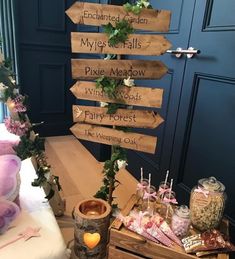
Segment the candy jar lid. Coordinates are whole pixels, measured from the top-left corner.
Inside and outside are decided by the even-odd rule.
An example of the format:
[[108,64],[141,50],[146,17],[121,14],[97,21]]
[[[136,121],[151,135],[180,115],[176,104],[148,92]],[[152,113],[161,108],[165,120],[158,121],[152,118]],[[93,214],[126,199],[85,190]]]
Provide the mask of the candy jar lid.
[[209,191],[218,192],[224,192],[225,188],[225,186],[219,181],[214,177],[210,177],[208,178],[204,178],[199,180],[198,182],[199,186],[200,186]]
[[190,214],[190,211],[187,205],[182,205],[178,207],[175,212],[179,217],[185,218],[189,218]]

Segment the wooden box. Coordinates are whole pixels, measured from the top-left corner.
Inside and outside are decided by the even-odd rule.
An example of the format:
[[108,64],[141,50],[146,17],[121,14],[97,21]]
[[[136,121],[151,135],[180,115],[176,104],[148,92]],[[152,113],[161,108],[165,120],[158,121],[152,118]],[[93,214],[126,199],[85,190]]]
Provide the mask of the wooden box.
[[[153,242],[144,238],[139,235],[132,232],[123,227],[120,221],[115,220],[110,228],[110,238],[108,250],[108,259],[135,259],[140,258],[167,259],[194,259],[199,257],[185,253],[183,248],[176,245],[172,248],[167,247]],[[136,197],[132,196],[127,205],[122,213],[125,215],[127,215],[134,205]],[[229,259],[229,254],[218,254],[218,255],[203,257],[205,259]],[[225,220],[222,224],[223,232],[227,233],[228,225]]]

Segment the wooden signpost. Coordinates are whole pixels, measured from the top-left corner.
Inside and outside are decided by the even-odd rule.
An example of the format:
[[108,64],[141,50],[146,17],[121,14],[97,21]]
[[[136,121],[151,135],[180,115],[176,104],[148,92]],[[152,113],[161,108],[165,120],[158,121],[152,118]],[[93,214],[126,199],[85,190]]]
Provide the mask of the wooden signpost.
[[155,153],[155,150],[157,141],[156,137],[135,133],[130,133],[104,127],[100,127],[93,125],[76,123],[78,124],[73,125],[70,129],[77,138],[81,139],[95,142],[110,145],[119,145],[120,147],[127,148],[134,150],[141,151],[153,154]]
[[162,32],[167,32],[169,29],[171,15],[170,11],[163,10],[143,9],[139,15],[135,15],[130,12],[126,12],[122,6],[100,4],[75,2],[66,12],[66,13],[75,24],[81,24],[99,26],[104,25],[110,23],[114,26],[116,22],[118,22],[124,19],[131,23],[134,29],[138,29],[155,31]]
[[162,104],[163,93],[163,89],[156,88],[142,87],[138,86],[132,87],[121,86],[116,88],[115,94],[116,98],[109,98],[105,92],[101,89],[96,88],[96,83],[87,81],[77,81],[70,89],[75,96],[80,99],[96,101],[113,103],[133,105],[139,106],[150,107],[161,108]]
[[[154,111],[141,110],[119,109],[113,114],[109,114],[107,108],[73,105],[73,116],[74,122],[78,122],[70,129],[77,138],[110,145],[118,145],[122,147],[154,154],[155,152],[157,138],[141,134],[124,132],[120,130],[97,126],[95,125],[104,125],[140,128],[148,128],[152,129],[158,127],[163,121],[162,117]],[[65,12],[75,24],[81,24],[99,26],[111,23],[113,26],[124,19],[128,21],[134,29],[139,29],[163,32],[169,31],[171,12],[164,10],[156,10],[143,8],[138,16],[126,11],[123,6],[119,6],[81,2],[76,2]],[[162,35],[148,34],[131,34],[125,42],[112,46],[109,44],[108,37],[103,33],[94,33],[72,32],[71,37],[72,53],[91,53],[125,55],[162,55],[171,47],[171,43]],[[155,60],[117,60],[111,59],[107,60],[95,59],[71,59],[72,71],[72,77],[79,80],[84,79],[96,79],[103,76],[120,80],[129,78],[134,79],[159,79],[167,73],[168,69],[161,61]],[[77,81],[70,90],[78,98],[89,100],[104,102],[148,107],[161,108],[163,95],[163,89],[136,86],[134,87],[129,87],[121,85],[117,87],[112,97],[108,96],[101,88],[97,88],[95,82],[81,81]]]
[[83,106],[73,105],[73,118],[74,122],[90,123],[92,124],[103,125],[122,126],[127,127],[146,128],[150,128],[152,129],[157,127],[164,121],[161,116],[153,111],[143,110],[137,110],[119,109],[113,114],[107,114],[108,109],[106,108],[87,106]]
[[75,53],[101,53],[108,54],[145,55],[160,55],[166,52],[171,46],[170,42],[162,35],[140,34],[133,34],[129,36],[128,40],[124,43],[120,43],[112,47],[108,42],[108,38],[106,34],[102,33],[89,33],[71,32],[72,52]]
[[102,76],[106,76],[112,78],[124,79],[130,77],[134,79],[159,79],[166,74],[168,70],[166,66],[160,61],[152,60],[110,60],[88,59],[72,59],[72,77],[75,79],[96,79]]

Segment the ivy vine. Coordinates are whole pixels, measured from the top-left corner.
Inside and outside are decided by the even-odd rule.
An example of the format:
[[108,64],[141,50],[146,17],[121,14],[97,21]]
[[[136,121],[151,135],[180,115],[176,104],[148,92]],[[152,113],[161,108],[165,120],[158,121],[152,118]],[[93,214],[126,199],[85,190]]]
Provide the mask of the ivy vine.
[[143,8],[153,9],[152,8],[152,7],[148,0],[140,0],[136,1],[134,4],[128,3],[127,3],[123,5],[124,9],[128,12],[132,12],[133,14],[138,15],[140,14]]
[[111,46],[114,46],[118,44],[119,43],[123,43],[128,39],[128,35],[134,32],[134,30],[130,23],[127,20],[123,19],[115,24],[115,26],[114,26],[110,23],[106,24],[108,25],[103,25],[104,32],[106,33],[108,37],[108,41]]
[[121,169],[119,164],[118,161],[126,161],[122,163],[124,164],[124,166],[127,159],[127,157],[125,149],[124,149],[119,146],[112,146],[112,153],[111,158],[110,160],[106,160],[104,165],[103,172],[104,176],[103,181],[103,185],[100,189],[95,195],[96,198],[100,198],[109,202],[109,204],[112,204],[114,198],[113,198],[112,194],[114,190],[120,183],[116,178],[116,173]]

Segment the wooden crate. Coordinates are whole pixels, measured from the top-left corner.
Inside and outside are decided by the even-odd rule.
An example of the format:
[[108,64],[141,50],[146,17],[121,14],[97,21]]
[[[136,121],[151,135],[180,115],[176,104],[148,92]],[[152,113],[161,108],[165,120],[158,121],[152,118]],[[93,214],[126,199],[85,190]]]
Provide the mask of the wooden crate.
[[[199,257],[185,253],[183,248],[182,248],[177,245],[175,245],[171,248],[158,244],[146,239],[139,235],[128,230],[122,225],[120,221],[115,220],[110,228],[110,238],[108,250],[108,259],[135,259],[140,258],[167,259],[194,259]],[[136,196],[132,196],[127,205],[123,210],[123,214],[127,215],[134,205],[136,200]],[[219,255],[204,257],[202,258],[211,259],[229,259],[229,254],[219,254]],[[222,223],[223,232],[227,233],[228,227],[227,220]]]

